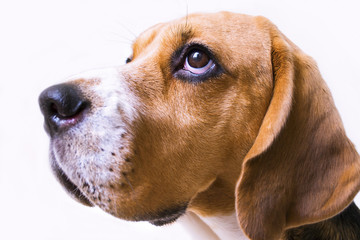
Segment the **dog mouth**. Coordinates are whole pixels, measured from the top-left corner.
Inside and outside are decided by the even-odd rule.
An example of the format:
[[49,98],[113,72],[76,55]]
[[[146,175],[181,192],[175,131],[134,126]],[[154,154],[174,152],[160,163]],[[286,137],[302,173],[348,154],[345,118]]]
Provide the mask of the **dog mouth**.
[[186,204],[182,204],[178,206],[167,209],[160,212],[156,214],[151,216],[150,219],[147,219],[148,222],[156,226],[161,226],[173,223],[174,222],[180,217],[186,213],[186,210],[188,206],[187,202]]
[[51,167],[54,174],[57,179],[63,187],[69,194],[72,198],[86,206],[93,207],[94,205],[82,192],[68,177],[65,172],[61,169],[56,160],[52,159],[51,162]]
[[[181,204],[177,206],[166,209],[154,214],[149,214],[145,216],[140,217],[136,217],[135,221],[147,221],[153,225],[157,226],[161,226],[173,223],[179,218],[186,213],[187,208],[189,203],[184,203],[186,204]],[[56,177],[60,183],[70,195],[73,198],[77,201],[86,206],[93,207],[95,206],[82,192],[67,176],[64,172],[55,161],[52,161],[51,166],[54,173]]]
[[[147,221],[153,225],[157,226],[161,226],[173,223],[179,218],[186,213],[187,208],[189,203],[183,203],[177,205],[158,212],[146,214],[146,215],[136,217],[132,220],[139,221]],[[51,160],[51,167],[54,174],[56,178],[71,197],[80,203],[86,206],[93,207],[96,205],[89,200],[89,199],[77,186],[77,185],[72,182],[67,175],[61,168],[57,162],[53,157]]]

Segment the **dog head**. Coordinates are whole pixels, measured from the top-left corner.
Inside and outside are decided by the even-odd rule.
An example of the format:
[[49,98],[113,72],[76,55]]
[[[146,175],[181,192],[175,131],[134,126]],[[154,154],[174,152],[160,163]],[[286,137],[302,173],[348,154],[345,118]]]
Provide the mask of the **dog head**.
[[241,227],[253,239],[276,239],[285,229],[331,217],[346,207],[359,189],[359,157],[350,141],[346,138],[341,122],[328,89],[322,79],[313,60],[304,54],[265,18],[223,12],[215,14],[193,14],[182,19],[156,25],[140,35],[133,45],[133,53],[125,65],[114,68],[88,72],[70,78],[68,82],[48,88],[40,95],[40,105],[45,118],[45,127],[51,138],[50,145],[51,166],[55,174],[71,195],[86,205],[96,205],[116,217],[136,221],[145,220],[157,225],[173,222],[187,210],[203,215],[226,214],[236,209]]

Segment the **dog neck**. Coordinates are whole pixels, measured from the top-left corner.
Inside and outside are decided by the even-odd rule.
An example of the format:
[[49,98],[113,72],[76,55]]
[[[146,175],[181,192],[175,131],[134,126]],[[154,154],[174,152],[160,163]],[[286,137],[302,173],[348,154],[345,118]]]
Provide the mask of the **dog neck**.
[[235,212],[229,215],[207,217],[203,217],[189,211],[185,216],[181,218],[179,222],[185,227],[190,234],[194,236],[194,239],[220,240],[248,240],[248,239],[243,232],[239,226],[237,221]]

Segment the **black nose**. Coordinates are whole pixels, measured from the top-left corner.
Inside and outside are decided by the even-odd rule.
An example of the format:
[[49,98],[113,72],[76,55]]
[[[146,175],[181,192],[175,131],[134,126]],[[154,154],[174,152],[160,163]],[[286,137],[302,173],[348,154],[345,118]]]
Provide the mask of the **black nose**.
[[58,84],[50,87],[46,89],[40,94],[39,99],[40,108],[44,116],[45,120],[45,128],[51,135],[58,132],[63,129],[66,129],[74,125],[83,119],[85,110],[89,107],[89,102],[85,100],[82,94],[75,85],[69,84]]

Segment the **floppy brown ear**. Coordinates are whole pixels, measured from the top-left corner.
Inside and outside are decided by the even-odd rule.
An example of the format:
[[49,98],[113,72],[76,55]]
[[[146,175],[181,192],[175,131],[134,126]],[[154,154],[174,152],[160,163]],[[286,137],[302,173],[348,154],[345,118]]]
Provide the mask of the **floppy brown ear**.
[[236,207],[239,223],[246,234],[253,240],[278,240],[285,229],[309,223],[313,223],[333,216],[344,209],[350,203],[360,188],[360,165],[359,156],[350,140],[346,137],[341,120],[333,102],[330,92],[321,77],[316,65],[312,59],[305,55],[279,32],[275,26],[265,20],[261,20],[270,33],[272,44],[272,59],[274,82],[273,96],[257,136],[256,140],[243,161],[242,172],[236,187]]

